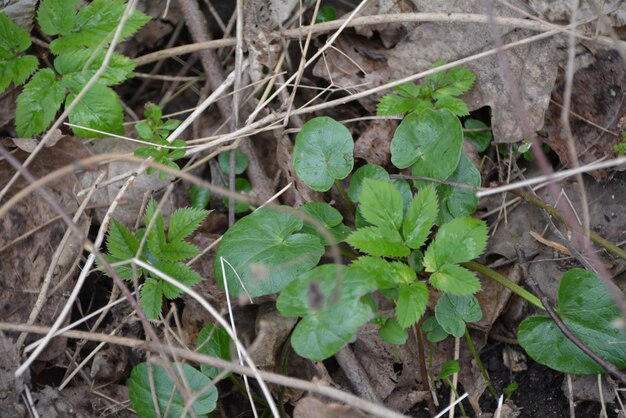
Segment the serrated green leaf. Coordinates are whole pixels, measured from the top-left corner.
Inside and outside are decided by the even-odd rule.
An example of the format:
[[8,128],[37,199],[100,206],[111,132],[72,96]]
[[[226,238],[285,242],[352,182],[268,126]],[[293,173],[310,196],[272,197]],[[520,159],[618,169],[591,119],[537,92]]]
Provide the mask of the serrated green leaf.
[[478,152],[484,152],[488,148],[491,143],[492,138],[492,134],[490,128],[486,124],[481,121],[474,119],[469,118],[464,121],[464,128],[470,130],[485,130],[483,131],[464,131],[464,136],[475,144]]
[[[216,280],[223,287],[223,278],[220,262],[221,257],[228,261],[238,274],[247,290],[252,297],[276,293],[300,274],[316,266],[324,252],[324,247],[317,236],[297,232],[302,229],[303,223],[300,219],[266,208],[261,208],[241,219],[225,233],[216,254],[214,267]],[[243,292],[239,279],[227,265],[225,273],[229,292],[232,296],[240,296]]]
[[463,217],[461,218],[456,218],[440,227],[435,238],[428,248],[425,254],[424,261],[427,272],[434,272],[441,266],[445,264],[455,264],[469,261],[481,255],[485,248],[487,240],[487,228],[485,222],[469,217]]
[[[63,76],[67,83],[69,78],[75,78],[69,82],[75,86],[84,85],[96,72],[102,66],[107,50],[101,50],[83,48],[61,54],[54,59],[54,66],[58,73]],[[99,83],[109,86],[119,84],[132,77],[135,66],[135,62],[119,53],[114,52],[106,68],[98,80]]]
[[[69,114],[69,119],[71,123],[89,128],[98,130],[112,134],[122,135],[124,133],[123,124],[123,110],[116,92],[110,88],[100,84],[94,84],[85,94]],[[72,128],[75,134],[84,138],[107,137],[108,135],[93,132],[78,128]],[[66,104],[66,108],[75,98],[78,94],[73,92],[67,95]]]
[[37,72],[26,85],[17,100],[16,115],[15,114],[17,134],[21,137],[31,137],[41,133],[49,127],[62,103],[65,96],[65,90],[56,79],[52,70],[48,69],[44,69]]
[[[128,281],[133,281],[133,271],[131,263],[115,267],[114,270],[117,275],[122,279]],[[127,258],[123,259],[119,259],[105,253],[104,257],[109,265],[115,263],[122,261],[128,260]],[[112,277],[112,275],[110,272],[100,260],[98,260],[98,265],[100,270],[107,276]],[[136,277],[141,277],[144,273],[143,269],[136,268]]]
[[471,89],[476,78],[475,74],[471,71],[462,67],[457,67],[442,73],[439,73],[440,76],[436,82],[435,91],[433,94],[434,98],[439,99],[448,96],[458,96],[470,90]]
[[158,206],[155,200],[151,199],[148,203],[144,220],[146,227],[151,226],[147,240],[148,247],[154,256],[159,256],[166,243],[165,229],[165,225],[162,213],[159,211],[157,214]]
[[441,367],[441,369],[437,377],[438,379],[442,380],[452,376],[455,374],[460,372],[460,365],[458,361],[454,360],[450,360],[445,362]]
[[159,255],[159,259],[166,261],[173,261],[173,262],[185,260],[194,257],[200,253],[200,252],[196,246],[190,243],[183,241],[175,241],[166,243],[161,249],[161,253]]
[[457,295],[469,295],[478,292],[481,287],[480,282],[474,273],[466,269],[455,264],[444,264],[436,271],[432,273],[429,280],[432,286],[442,291]]
[[380,100],[377,106],[377,116],[388,116],[408,113],[414,110],[416,105],[416,99],[413,98],[403,97],[393,94],[385,94]]
[[[241,194],[245,194],[252,190],[252,186],[248,180],[244,178],[235,178],[235,192]],[[249,203],[241,200],[235,200],[235,213],[241,213],[250,211],[251,207]],[[225,206],[229,206],[229,198],[224,196],[222,200]]]
[[[235,174],[239,175],[245,172],[248,166],[249,162],[248,156],[240,150],[236,148],[235,155]],[[230,152],[223,152],[218,155],[218,162],[221,170],[228,176],[230,172]]]
[[[182,373],[179,365],[172,363],[172,368],[175,372],[178,380],[185,383],[176,385],[168,372],[163,366],[153,363],[149,365],[145,363],[141,363],[133,368],[128,386],[130,402],[140,418],[180,418],[187,409],[185,399],[179,391],[178,387],[188,388],[187,396],[194,394],[192,407],[195,416],[202,417],[215,409],[218,396],[217,388],[211,383],[211,379],[187,364],[182,364]],[[159,412],[155,407],[153,399],[157,400]],[[188,416],[186,412],[183,416]]]
[[362,270],[371,276],[376,283],[378,289],[387,289],[396,287],[400,284],[410,284],[414,282],[416,278],[416,272],[405,264],[400,262],[390,262],[378,257],[366,256],[361,256],[350,265],[353,268]]
[[126,228],[123,224],[112,218],[107,236],[107,249],[109,254],[118,260],[124,260],[131,259],[135,257],[139,247],[139,242],[132,232]]
[[[55,55],[87,47],[92,48],[98,47],[105,48],[109,45],[120,22],[126,6],[122,0],[95,0],[81,8],[75,18],[71,33],[66,35],[51,42],[50,49]],[[125,40],[151,19],[147,15],[135,10],[128,18],[121,33],[120,41]]]
[[43,32],[50,36],[59,35],[68,35],[72,30],[77,11],[76,8],[77,4],[77,0],[42,0],[39,7],[37,15],[37,20]]
[[[461,187],[457,187],[446,184],[439,184],[437,187],[437,194],[439,198],[440,206],[438,221],[440,225],[450,221],[453,219],[470,215],[475,212],[478,202],[478,197],[475,190]],[[467,155],[463,151],[460,160],[456,170],[447,180],[451,183],[465,184],[475,187],[479,187],[481,183],[481,179],[480,174]]]
[[199,209],[203,209],[207,207],[210,201],[210,191],[202,187],[196,185],[192,185],[189,191],[189,195],[190,203],[193,208]]
[[307,122],[297,135],[293,152],[293,165],[297,175],[302,179],[307,186],[316,191],[325,192],[331,188],[334,181],[343,179],[351,172],[354,163],[353,156],[354,145],[351,134],[343,125],[328,117],[317,117]]
[[154,320],[156,320],[161,312],[163,293],[163,281],[152,278],[147,278],[144,283],[140,293],[140,298],[141,306],[147,318]]
[[472,295],[466,296],[460,296],[445,294],[439,299],[435,308],[435,314],[437,321],[444,331],[458,338],[464,335],[467,323],[479,321],[482,317],[482,311],[476,298]]
[[365,227],[359,229],[351,234],[346,241],[355,248],[360,251],[373,256],[396,257],[404,257],[410,255],[410,250],[405,244],[399,232],[393,229],[378,227]]
[[29,33],[10,19],[6,14],[0,12],[0,59],[5,59],[14,57],[17,53],[25,51],[31,45],[31,41]]
[[410,284],[401,284],[398,288],[398,297],[395,309],[398,322],[403,328],[407,328],[417,322],[425,312],[428,301],[428,289],[425,283],[421,282],[414,282]]
[[469,115],[469,111],[467,105],[463,100],[456,98],[448,96],[442,96],[435,104],[435,109],[444,109],[448,110],[457,116],[464,116]]
[[[188,287],[192,287],[204,279],[199,274],[194,271],[188,266],[182,263],[169,262],[165,261],[159,261],[154,263],[154,267],[171,277],[175,279],[182,284]],[[159,280],[163,295],[168,299],[174,299],[180,296],[183,292],[178,287],[162,280]],[[157,279],[156,275],[153,279]]]
[[393,164],[400,169],[412,166],[413,175],[442,179],[446,178],[454,172],[460,158],[463,136],[462,127],[458,118],[448,110],[442,110],[438,111],[426,109],[417,113],[411,113],[400,123],[391,141],[391,159]]
[[353,202],[357,203],[360,201],[360,197],[363,181],[367,178],[388,181],[390,181],[390,176],[384,168],[375,164],[367,164],[357,169],[352,175],[347,193],[349,197]]
[[[197,338],[197,352],[206,355],[219,358],[228,361],[231,359],[230,347],[231,343],[231,339],[226,330],[213,324],[209,324],[202,328]],[[201,372],[206,376],[212,379],[216,377],[222,370],[206,364],[201,364],[200,367]]]
[[[565,273],[561,279],[557,296],[557,312],[567,327],[575,335],[594,352],[620,369],[626,368],[626,331],[615,326],[617,322],[623,318],[614,301],[615,296],[624,300],[624,294],[618,291],[618,295],[612,296],[595,274],[581,269],[571,269]],[[559,371],[575,375],[604,373],[606,371],[585,354],[567,338],[562,333],[551,318],[534,316],[524,320],[520,325],[518,331],[518,340],[526,352],[537,362]]]
[[437,195],[434,186],[428,186],[420,190],[413,200],[407,211],[402,227],[402,232],[406,242],[407,246],[413,249],[419,249],[425,242],[428,237],[437,217],[438,209]]
[[378,334],[381,339],[391,344],[397,345],[401,345],[405,344],[408,338],[408,332],[404,328],[400,326],[396,318],[392,317],[387,319],[383,325],[379,328]]
[[[303,317],[292,333],[291,342],[294,349],[301,356],[316,361],[326,359],[334,354],[349,341],[363,324],[373,317],[371,307],[360,300],[362,296],[375,289],[375,283],[363,275],[361,271],[338,265],[323,265],[303,274],[284,288],[277,300],[277,308],[284,316],[299,316]],[[340,283],[339,290],[335,287]]]
[[0,59],[0,93],[4,92],[11,82],[16,86],[23,84],[37,68],[39,63],[36,57],[29,55],[23,55],[25,56],[16,57],[12,59],[4,60]]
[[360,204],[359,209],[364,218],[371,224],[384,228],[391,228],[399,231],[402,224],[403,214],[403,199],[401,194],[397,188],[389,182],[366,178],[368,179],[364,179],[360,196]]
[[189,208],[179,208],[171,214],[168,226],[168,241],[172,242],[181,241],[193,233],[207,217],[209,213],[209,211],[203,209]]
[[422,328],[427,334],[427,340],[432,343],[437,343],[442,341],[446,339],[449,335],[439,324],[434,316],[433,316],[424,321]]
[[419,85],[412,82],[408,82],[395,87],[392,89],[397,92],[402,96],[410,98],[420,98],[427,99],[431,97],[432,92],[427,86]]

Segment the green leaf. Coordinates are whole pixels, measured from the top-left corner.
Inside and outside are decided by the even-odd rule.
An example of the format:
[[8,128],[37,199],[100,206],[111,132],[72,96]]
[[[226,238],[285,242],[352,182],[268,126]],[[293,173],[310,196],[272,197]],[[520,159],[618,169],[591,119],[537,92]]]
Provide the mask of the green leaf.
[[487,240],[487,228],[485,222],[469,217],[457,218],[441,226],[435,238],[428,248],[425,254],[424,262],[427,272],[434,272],[442,265],[450,263],[460,263],[469,261],[479,256],[484,251]]
[[405,217],[402,227],[402,232],[408,246],[413,249],[419,249],[425,242],[428,237],[437,217],[438,211],[437,195],[434,186],[428,186],[420,190],[411,203]]
[[73,27],[77,9],[76,11],[77,0],[42,0],[38,10],[37,17],[38,22],[43,32],[50,36],[59,35],[68,35]]
[[[172,363],[171,367],[175,371],[178,380],[185,383],[176,385],[168,372],[163,366],[153,363],[149,365],[142,362],[133,368],[128,386],[130,402],[140,418],[154,418],[158,417],[171,418],[180,418],[185,410],[185,399],[177,388],[181,386],[190,390],[187,395],[194,394],[192,407],[196,416],[203,417],[215,409],[218,396],[217,388],[211,383],[211,379],[187,364],[182,364],[182,371],[180,365]],[[157,400],[159,411],[156,411],[153,399]]]
[[[188,266],[182,263],[164,261],[160,261],[154,263],[155,268],[175,279],[182,284],[188,287],[192,287],[204,278],[194,271]],[[154,279],[159,279],[163,296],[170,300],[178,297],[182,294],[182,290],[176,286],[160,279],[155,274]]]
[[360,204],[359,209],[364,218],[371,224],[384,228],[394,229],[399,231],[402,224],[403,214],[403,199],[401,194],[397,188],[388,182],[370,179],[363,180],[362,190],[360,196]]
[[199,209],[203,209],[207,207],[209,203],[210,199],[210,192],[206,189],[196,185],[192,185],[189,191],[189,195],[190,203],[193,208]]
[[[102,65],[107,52],[106,50],[86,49],[79,49],[62,54],[55,58],[54,62],[54,66],[58,73],[63,76],[65,82],[75,86],[82,86],[91,78]],[[98,80],[98,83],[106,85],[115,85],[120,84],[132,76],[135,65],[134,61],[120,53],[114,52],[105,70]]]
[[22,52],[29,48],[31,44],[31,39],[29,33],[10,19],[6,14],[0,12],[0,59],[5,59],[14,57],[17,53]]
[[[575,335],[594,352],[620,369],[626,368],[626,331],[616,327],[616,323],[621,320],[622,316],[610,293],[596,275],[582,269],[571,269],[564,274],[561,280],[557,296],[557,312],[567,327]],[[585,354],[567,338],[562,333],[551,318],[533,316],[523,321],[518,328],[518,340],[526,352],[537,362],[559,371],[575,375],[604,373],[606,371]],[[618,291],[618,297],[624,299],[624,294]]]
[[[346,226],[342,224],[343,218],[340,212],[328,204],[323,202],[306,202],[300,209],[307,215],[321,223],[330,234],[334,237],[336,242],[339,242],[346,238],[351,232]],[[320,240],[325,246],[330,245],[325,236],[318,229],[319,227],[305,220],[303,228],[300,232],[318,236]]]
[[156,320],[161,312],[163,293],[163,281],[152,278],[145,279],[145,281],[141,290],[140,298],[141,306],[145,314],[148,319]]
[[[153,253],[154,256],[159,256],[166,243],[165,229],[165,225],[162,213],[159,211],[157,214],[158,206],[155,200],[151,199],[148,203],[144,220],[146,228],[152,224],[148,237],[147,242],[149,250]],[[152,221],[153,217],[155,221]]]
[[380,100],[377,106],[377,116],[389,116],[408,113],[416,109],[416,98],[403,97],[393,94],[385,94]]
[[359,229],[351,234],[346,241],[355,248],[360,251],[374,256],[397,257],[404,257],[410,255],[410,250],[405,244],[400,234],[397,230],[379,227],[365,227]]
[[16,115],[15,114],[17,134],[21,137],[31,137],[41,133],[47,129],[55,117],[57,112],[61,105],[65,96],[65,90],[56,79],[52,70],[48,69],[44,69],[37,72],[26,85],[17,100]]
[[[236,148],[235,157],[235,174],[238,175],[244,173],[248,166],[249,162],[248,156],[240,150]],[[218,161],[220,169],[228,176],[230,172],[230,152],[223,152],[218,155]]]
[[[230,349],[231,339],[226,330],[213,324],[209,324],[202,328],[197,338],[197,352],[205,355],[219,358],[223,360],[230,361],[231,357]],[[200,369],[203,374],[211,379],[215,378],[222,370],[206,364],[201,364]]]
[[472,71],[462,67],[457,67],[442,73],[439,73],[440,77],[437,81],[435,91],[433,95],[437,100],[447,96],[458,96],[470,90],[475,82],[476,76]]
[[23,84],[37,68],[39,63],[36,57],[29,55],[22,56],[7,60],[0,59],[0,94],[8,87],[11,82],[16,86]]
[[391,143],[392,164],[401,169],[412,166],[413,175],[444,179],[454,172],[460,158],[463,136],[461,123],[455,115],[447,110],[436,111],[432,110],[425,110],[418,113],[411,113],[402,121],[394,134]]
[[[235,192],[240,194],[244,194],[252,190],[252,186],[248,180],[244,178],[235,178]],[[250,204],[248,202],[240,200],[235,200],[235,213],[241,213],[246,212],[251,210]],[[225,206],[228,206],[230,198],[224,196],[222,200]]]
[[[94,84],[84,95],[75,107],[69,114],[69,120],[73,124],[90,128],[113,134],[121,135],[124,133],[123,124],[123,110],[116,93],[110,88],[100,84]],[[108,135],[93,132],[78,128],[72,128],[75,134],[84,138],[107,137]],[[73,92],[67,95],[66,104],[66,108],[74,100],[78,92]]]
[[467,323],[479,321],[482,317],[482,312],[479,304],[477,300],[474,296],[458,296],[444,293],[438,301],[435,308],[435,314],[437,321],[444,331],[458,338],[464,335]]
[[441,380],[451,377],[455,374],[460,372],[460,365],[458,361],[454,360],[450,360],[445,362],[442,366],[437,378]]
[[475,144],[478,152],[484,152],[488,148],[491,143],[492,139],[492,134],[490,128],[486,124],[481,121],[474,119],[469,118],[464,121],[464,128],[474,130],[481,129],[485,131],[464,131],[464,136]]
[[360,200],[360,196],[362,188],[363,182],[366,178],[379,180],[390,181],[390,176],[384,168],[378,165],[372,164],[366,164],[357,169],[353,174],[351,178],[349,187],[347,192],[349,197],[353,202],[358,203]]
[[427,340],[432,343],[437,343],[442,341],[446,339],[449,335],[439,324],[434,316],[433,316],[424,321],[422,328],[427,334]]
[[400,284],[410,284],[415,281],[416,277],[415,271],[405,264],[400,262],[390,262],[378,257],[366,256],[361,256],[351,264],[351,268],[359,269],[372,277],[376,284],[378,289],[385,289],[394,288]]
[[107,246],[108,254],[121,261],[134,258],[139,248],[139,242],[132,232],[127,229],[123,224],[112,218],[107,236]]
[[328,5],[320,8],[316,17],[316,22],[314,23],[320,23],[332,21],[337,19],[337,14],[336,9],[332,6],[328,6]]
[[188,242],[182,241],[176,241],[164,244],[160,249],[161,251],[158,256],[160,260],[166,261],[170,261],[175,262],[185,260],[194,257],[200,253],[200,252],[196,246]]
[[[309,270],[317,264],[324,252],[324,247],[317,236],[297,232],[302,229],[303,221],[292,216],[266,208],[261,208],[236,222],[225,234],[215,256],[215,276],[219,285],[224,286],[220,263],[221,256],[230,263],[238,274],[249,294],[253,297],[276,293],[301,273]],[[229,293],[233,296],[240,296],[244,291],[237,277],[226,264],[225,272]]]
[[398,298],[395,309],[398,322],[403,328],[407,328],[417,322],[425,312],[429,297],[428,289],[425,283],[421,282],[416,282],[409,284],[401,284],[398,288]]
[[351,134],[343,125],[328,117],[317,117],[307,122],[297,135],[293,152],[293,163],[296,173],[311,189],[322,192],[328,191],[335,180],[340,180],[346,177],[351,171],[353,167],[353,151],[354,145]]
[[180,241],[186,238],[194,232],[206,218],[210,212],[206,210],[193,208],[180,208],[173,212],[170,217],[168,228],[168,241],[172,242],[175,241]]
[[394,91],[398,92],[401,96],[409,98],[418,98],[427,99],[431,98],[432,92],[427,86],[421,85],[411,82],[407,82],[393,88]]
[[432,286],[442,291],[457,295],[469,295],[478,292],[481,287],[480,282],[474,273],[466,269],[455,264],[444,264],[436,271],[432,273],[429,280]]
[[397,345],[401,345],[405,344],[408,338],[408,333],[405,328],[401,327],[396,318],[391,317],[387,319],[383,325],[379,328],[378,334],[381,339],[391,344]]
[[[437,186],[437,193],[441,207],[438,218],[438,223],[443,224],[453,219],[470,215],[475,212],[478,202],[478,198],[475,190],[461,187],[456,187],[445,184],[441,184]],[[479,172],[466,154],[463,151],[456,171],[446,180],[452,183],[465,184],[476,187],[481,186],[481,178]]]
[[[109,45],[120,22],[126,6],[122,0],[95,0],[81,8],[74,20],[74,24],[70,33],[51,42],[50,49],[55,55],[87,47],[94,48],[105,48]],[[151,19],[147,15],[135,10],[128,18],[121,33],[120,41],[125,40]]]
[[396,187],[400,192],[402,196],[403,200],[403,213],[406,213],[410,205],[413,200],[413,193],[410,185],[408,181],[403,179],[391,179],[390,183]]
[[457,116],[464,116],[469,115],[469,111],[467,105],[463,100],[456,98],[448,96],[442,96],[435,104],[435,109],[444,109],[448,110]]
[[[375,283],[362,275],[360,271],[340,265],[323,265],[303,274],[284,288],[277,300],[277,307],[282,315],[303,317],[292,333],[291,342],[294,349],[300,356],[316,361],[325,359],[333,355],[350,340],[362,325],[373,317],[373,313],[369,305],[361,301],[361,297],[375,289]],[[336,288],[338,282],[340,287]]]

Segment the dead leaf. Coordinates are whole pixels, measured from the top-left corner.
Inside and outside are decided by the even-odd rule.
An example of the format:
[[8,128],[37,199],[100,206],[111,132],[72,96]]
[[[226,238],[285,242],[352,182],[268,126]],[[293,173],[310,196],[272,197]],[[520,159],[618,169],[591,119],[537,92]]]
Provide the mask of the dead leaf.
[[30,31],[32,27],[37,3],[37,0],[0,0],[0,12],[4,13],[16,23],[28,31]]
[[[615,400],[617,388],[615,384],[605,377],[607,376],[602,376],[601,380],[602,390],[602,398],[600,395],[598,384],[598,375],[578,376],[572,375],[572,394],[575,402],[584,401],[590,401],[599,402],[602,400],[607,403],[613,403]],[[567,379],[563,379],[562,390],[566,397],[569,395],[569,391],[567,383]]]
[[[40,140],[33,138],[11,138],[12,143],[23,151],[30,153],[32,153],[39,144]],[[49,139],[46,142],[45,147],[52,147],[64,136],[59,129],[56,129],[51,135]]]
[[518,351],[507,345],[503,350],[502,354],[503,356],[503,362],[506,367],[510,370],[514,372],[519,372],[524,371],[528,369],[526,362],[526,356],[522,352]]
[[283,317],[276,309],[274,303],[267,303],[260,306],[256,320],[256,338],[249,350],[252,358],[257,366],[262,367],[272,367],[276,364],[276,360],[281,347],[289,336],[297,320],[295,317]]
[[327,404],[313,397],[305,397],[297,403],[293,414],[294,418],[374,418],[371,416],[363,413],[349,406],[333,403]]
[[576,15],[576,19],[581,21],[589,19],[597,16],[597,8],[601,4],[604,11],[612,11],[603,15],[609,19],[611,26],[618,27],[626,25],[626,4],[621,0],[605,0],[600,3],[582,1],[584,2],[573,3],[567,0],[528,0],[528,5],[535,13],[548,20],[565,24],[571,22],[572,6],[575,3],[577,8]]
[[[374,31],[378,34],[385,48],[391,48],[410,31],[415,28],[416,23],[412,22],[405,22],[390,24],[388,23],[376,25],[368,25],[354,28],[357,34],[370,38],[374,35]],[[418,10],[410,0],[380,0],[376,1],[369,1],[359,15],[366,16],[386,14],[411,13]]]
[[15,370],[20,366],[20,358],[19,351],[12,340],[6,337],[4,333],[0,332],[0,370],[0,416],[8,418],[20,418],[26,415],[26,411],[21,401],[20,395],[24,389],[24,384],[29,382],[31,373],[27,370],[25,375],[18,378],[14,376]]
[[375,120],[368,124],[356,141],[354,147],[354,157],[361,158],[371,164],[375,164],[385,167],[390,161],[390,142],[393,135],[398,124],[394,121],[383,120],[381,121]]

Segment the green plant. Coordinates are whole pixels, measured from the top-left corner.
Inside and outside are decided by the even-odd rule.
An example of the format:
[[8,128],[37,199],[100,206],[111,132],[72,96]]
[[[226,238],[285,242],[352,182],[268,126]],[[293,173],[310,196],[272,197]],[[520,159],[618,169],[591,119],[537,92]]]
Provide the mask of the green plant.
[[332,6],[327,5],[320,8],[317,15],[315,24],[316,23],[321,23],[330,21],[338,19],[337,18],[337,13],[336,9]]
[[[163,216],[157,209],[157,203],[152,199],[147,206],[145,217],[145,224],[150,227],[148,231],[143,227],[134,234],[121,223],[113,219],[107,235],[107,249],[106,260],[110,263],[118,263],[130,260],[136,257],[152,265],[157,269],[190,287],[201,281],[202,277],[181,261],[191,258],[199,254],[199,250],[185,239],[196,230],[209,213],[208,211],[194,208],[182,208],[175,211],[170,216],[167,233]],[[136,275],[146,277],[141,290],[141,305],[147,317],[151,319],[157,319],[161,311],[163,297],[174,299],[181,295],[181,290],[177,287],[162,280],[158,276],[140,268],[136,268]],[[115,267],[115,272],[123,279],[129,281],[133,279],[133,268],[129,263]]]
[[[135,127],[140,139],[155,144],[152,146],[145,146],[137,148],[134,152],[135,156],[148,158],[152,157],[155,162],[169,167],[175,170],[179,170],[179,166],[173,161],[185,156],[185,150],[186,142],[181,139],[175,139],[171,143],[166,140],[169,134],[177,128],[181,122],[175,119],[170,119],[166,121],[162,121],[162,110],[156,105],[152,103],[147,103],[144,114],[146,119],[137,123]],[[159,177],[162,181],[167,177],[167,173],[163,171],[159,171]],[[146,173],[151,174],[158,170],[152,167],[149,167]]]
[[[95,0],[77,10],[77,0],[42,0],[37,15],[37,21],[43,33],[53,38],[48,50],[54,55],[53,68],[38,68],[39,64],[36,56],[23,54],[32,45],[28,32],[14,23],[5,14],[0,14],[0,92],[4,91],[12,81],[15,86],[23,84],[29,79],[18,98],[15,118],[17,132],[20,137],[30,137],[44,132],[50,125],[65,100],[65,106],[72,102],[103,63],[107,50],[126,7],[122,0]],[[98,81],[86,91],[82,98],[69,113],[69,120],[73,124],[115,134],[123,134],[123,111],[116,92],[110,87],[120,84],[133,75],[134,61],[114,51],[111,59]],[[121,32],[120,40],[126,39],[146,23],[149,17],[135,10],[129,17]],[[73,128],[75,134],[84,137],[98,137],[104,135],[85,129]]]

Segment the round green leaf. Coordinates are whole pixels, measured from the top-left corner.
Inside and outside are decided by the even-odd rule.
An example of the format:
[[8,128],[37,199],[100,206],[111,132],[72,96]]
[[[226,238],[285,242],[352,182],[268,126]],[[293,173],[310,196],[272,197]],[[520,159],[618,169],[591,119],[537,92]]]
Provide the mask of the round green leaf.
[[380,338],[387,342],[391,344],[398,345],[402,345],[407,342],[408,336],[408,332],[398,323],[397,319],[392,317],[393,318],[388,318],[380,329],[378,333]]
[[352,175],[347,193],[351,200],[356,203],[359,203],[363,180],[367,178],[388,181],[390,180],[390,176],[384,168],[378,165],[372,164],[366,164],[355,171]]
[[[221,256],[230,263],[239,276],[225,263],[225,274],[229,293],[236,297],[243,293],[242,284],[252,297],[276,293],[300,274],[316,266],[324,252],[324,247],[317,236],[299,232],[303,225],[302,220],[268,208],[262,208],[241,219],[226,232],[216,253],[214,266],[217,282],[224,287],[220,260]],[[285,211],[290,209],[284,206]]]
[[[244,194],[249,191],[252,190],[252,186],[248,180],[243,178],[235,178],[235,189],[236,193]],[[235,213],[239,213],[246,212],[250,210],[250,204],[244,201],[236,200],[235,203]],[[229,198],[225,196],[222,200],[225,206],[228,206],[229,202]]]
[[[626,368],[626,331],[614,326],[614,322],[620,319],[621,315],[610,294],[597,276],[583,269],[571,269],[562,276],[557,297],[557,312],[568,328],[593,351],[620,369]],[[519,325],[518,336],[519,343],[534,360],[551,368],[568,374],[591,374],[602,373],[606,371],[585,354],[567,338],[562,333],[550,318],[534,316],[526,319]],[[621,292],[620,297],[625,298]]]
[[[335,239],[335,243],[341,242],[350,234],[351,230],[342,223],[343,217],[339,211],[328,204],[323,202],[307,202],[300,209],[323,225],[326,229]],[[304,221],[304,225],[301,232],[311,234],[319,237],[321,242],[326,246],[330,244],[323,233],[320,231],[318,226],[310,222]]]
[[[244,153],[238,149],[236,149],[235,154],[235,174],[238,175],[242,174],[247,169],[249,162],[248,156]],[[230,172],[230,152],[223,152],[218,155],[218,161],[220,168],[227,176]]]
[[[129,383],[129,397],[132,405],[139,417],[146,418],[158,417],[171,418],[179,418],[185,410],[185,401],[181,394],[176,388],[175,384],[165,368],[157,364],[140,363],[133,368]],[[184,380],[186,387],[195,395],[192,407],[197,416],[204,416],[215,409],[218,396],[218,391],[209,378],[187,364],[182,365],[182,377],[179,367],[175,364],[171,365],[180,380]],[[159,411],[156,411],[152,393],[154,389]],[[150,386],[152,380],[154,387]]]
[[442,365],[440,373],[438,375],[438,379],[445,379],[459,372],[460,372],[460,365],[458,361],[454,360],[449,360],[451,361],[447,361]]
[[456,337],[460,337],[464,335],[467,323],[479,321],[482,317],[482,311],[476,298],[472,295],[460,296],[444,293],[438,301],[435,310],[435,315],[437,321],[444,331]]
[[[197,338],[197,350],[198,352],[206,355],[216,357],[225,360],[230,361],[231,357],[230,352],[230,347],[231,339],[226,330],[218,327],[214,324],[209,324],[202,328]],[[200,367],[203,374],[210,378],[214,378],[220,373],[221,369],[205,364],[201,364]]]
[[[478,152],[484,152],[488,148],[490,144],[492,139],[492,135],[491,131],[488,126],[484,123],[478,120],[470,118],[464,121],[464,128],[471,131],[465,131],[464,134],[466,138],[474,143]],[[474,131],[476,130],[482,130],[480,131]]]
[[322,192],[328,191],[335,180],[343,179],[350,173],[353,167],[353,152],[354,144],[350,132],[341,124],[328,117],[317,117],[307,122],[302,128],[296,138],[293,154],[293,163],[296,173],[311,189]]
[[413,166],[413,175],[441,179],[445,179],[453,173],[459,161],[461,151],[463,136],[462,126],[458,118],[448,110],[433,110],[427,109],[418,113],[411,113],[401,122],[394,135],[391,142],[391,160],[394,165],[401,169]]
[[197,185],[193,185],[189,191],[189,198],[191,206],[198,209],[203,209],[209,204],[210,198],[210,192],[206,189]]
[[[476,209],[478,202],[478,198],[475,191],[467,188],[456,187],[445,184],[441,184],[437,186],[437,194],[439,198],[441,210],[439,212],[439,218],[438,222],[440,225],[455,218],[471,215]],[[453,183],[465,184],[476,187],[480,186],[481,182],[480,174],[466,154],[462,152],[459,164],[454,172],[447,180]]]

